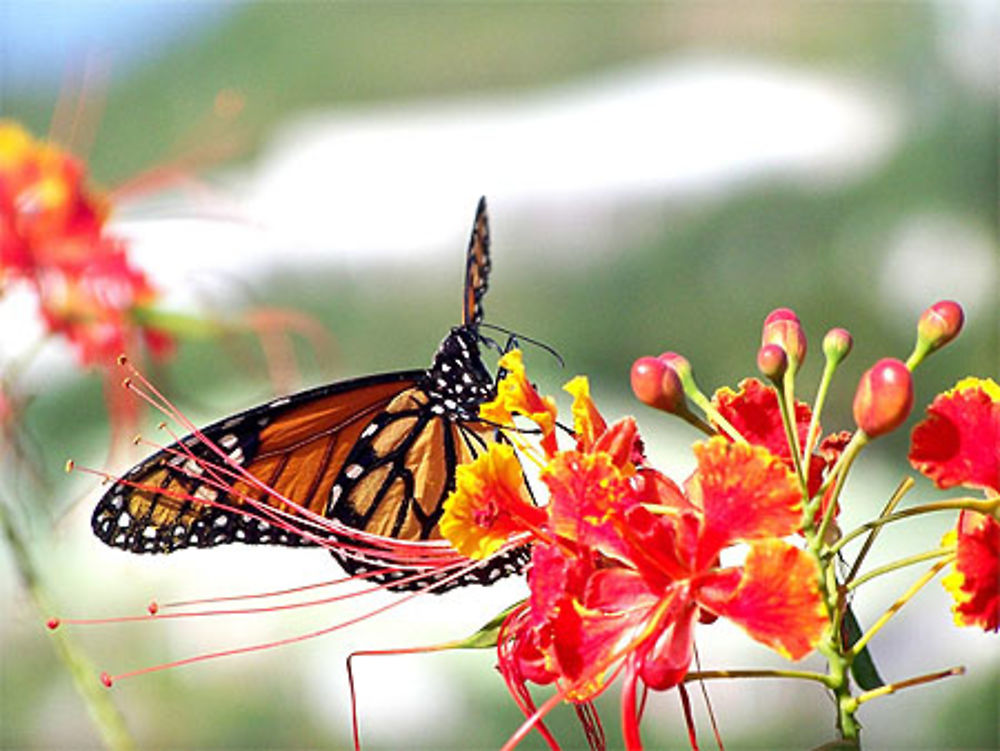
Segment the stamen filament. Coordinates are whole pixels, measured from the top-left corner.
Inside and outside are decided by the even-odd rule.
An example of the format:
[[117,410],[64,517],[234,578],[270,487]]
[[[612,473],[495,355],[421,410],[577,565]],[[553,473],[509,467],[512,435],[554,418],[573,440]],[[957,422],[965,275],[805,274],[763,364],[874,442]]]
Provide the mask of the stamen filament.
[[946,556],[953,556],[955,547],[943,547],[906,557],[879,567],[845,584],[845,591],[850,591],[879,576],[925,561]]
[[917,686],[950,677],[964,675],[966,671],[965,666],[957,666],[948,669],[922,675],[907,679],[864,692],[857,696],[855,702],[858,705],[870,700],[895,693],[903,689]]
[[1000,507],[1000,496],[995,496],[984,499],[965,497],[952,499],[924,504],[893,513],[883,518],[879,518],[861,525],[845,535],[828,549],[827,553],[832,556],[838,552],[847,544],[866,532],[891,523],[910,517],[941,511],[961,510],[965,509],[975,511],[987,515],[994,515]]
[[[882,528],[878,527],[870,531],[845,580],[846,585],[851,583],[854,579]],[[915,483],[912,477],[905,477],[896,489],[877,518],[883,518],[891,514],[907,492],[911,490]]]
[[846,655],[850,659],[854,659],[864,648],[867,644],[889,621],[893,616],[946,566],[954,560],[954,555],[945,558],[934,565],[922,576],[895,602],[885,612],[852,646]]

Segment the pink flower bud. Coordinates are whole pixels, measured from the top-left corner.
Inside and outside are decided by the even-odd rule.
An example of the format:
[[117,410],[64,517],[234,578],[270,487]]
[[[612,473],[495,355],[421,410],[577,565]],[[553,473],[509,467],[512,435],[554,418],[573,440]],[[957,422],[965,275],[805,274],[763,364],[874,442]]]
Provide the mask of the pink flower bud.
[[884,358],[863,374],[859,382],[853,404],[853,413],[856,424],[867,435],[873,438],[892,431],[898,427],[906,420],[913,406],[914,394],[912,375],[903,362],[893,358]]
[[780,346],[776,344],[766,344],[759,349],[757,356],[757,366],[760,372],[772,381],[779,381],[783,378],[788,366],[788,358],[784,349]]
[[964,323],[964,313],[962,307],[956,302],[949,300],[943,300],[935,303],[925,310],[918,321],[918,337],[929,345],[929,351],[933,351],[945,345],[958,335]]
[[773,311],[766,317],[763,327],[761,345],[774,344],[780,346],[786,352],[789,366],[796,370],[805,358],[807,346],[806,338],[799,319],[791,309],[785,308],[780,308]]
[[632,364],[632,391],[638,400],[656,409],[661,409],[665,412],[675,412],[684,399],[684,391],[676,372],[659,358],[653,357],[641,357]]
[[825,357],[835,365],[839,364],[851,351],[853,343],[853,339],[850,333],[846,330],[842,328],[833,328],[825,335],[822,346]]

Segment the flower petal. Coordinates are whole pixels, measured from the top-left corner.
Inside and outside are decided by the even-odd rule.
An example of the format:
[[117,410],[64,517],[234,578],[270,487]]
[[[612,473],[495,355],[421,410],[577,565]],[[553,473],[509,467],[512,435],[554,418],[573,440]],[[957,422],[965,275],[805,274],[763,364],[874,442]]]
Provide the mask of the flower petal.
[[729,618],[746,630],[751,637],[793,660],[801,659],[813,649],[823,636],[828,620],[818,584],[820,574],[818,565],[808,553],[781,540],[767,540],[752,543],[740,577],[733,576],[734,569],[713,571],[698,579],[695,597],[698,602],[719,615]]
[[586,376],[577,376],[564,385],[563,389],[573,396],[572,412],[574,419],[574,432],[577,438],[579,451],[588,451],[592,450],[596,441],[607,429],[606,423],[590,396],[589,387],[589,382]]
[[717,436],[694,445],[698,467],[688,482],[688,493],[691,500],[702,508],[704,519],[697,561],[699,568],[711,561],[723,547],[735,542],[785,536],[797,530],[801,521],[802,499],[797,482],[782,460],[763,447],[731,443],[725,438]]
[[992,517],[965,510],[960,515],[956,529],[946,535],[946,544],[951,538],[956,541],[956,558],[954,571],[941,581],[955,599],[953,610],[956,623],[961,626],[978,626],[987,631],[997,631],[1000,626],[1000,524]]
[[462,554],[475,559],[483,559],[495,552],[514,534],[533,530],[543,523],[546,515],[544,510],[531,504],[520,465],[511,446],[497,443],[490,445],[488,451],[471,463],[459,466],[456,471],[456,487],[445,501],[444,512],[439,527],[442,534]]
[[626,545],[614,523],[615,514],[632,502],[632,486],[608,455],[603,453],[585,454],[574,451],[565,451],[558,454],[540,474],[540,479],[548,486],[551,496],[548,508],[550,529],[557,535],[585,547],[601,550],[606,556],[626,557]]
[[495,399],[480,406],[480,416],[484,419],[502,425],[513,425],[512,414],[519,414],[529,419],[541,428],[546,451],[554,450],[554,431],[557,412],[555,402],[549,397],[542,397],[527,379],[521,351],[516,349],[505,353],[498,363],[498,368],[502,371],[506,371],[497,384]]
[[[772,454],[787,460],[791,460],[791,453],[784,429],[775,389],[753,377],[740,381],[737,392],[727,388],[719,389],[713,396],[712,402],[719,411],[750,444],[767,447]],[[795,419],[800,447],[805,444],[812,410],[803,402],[795,402]]]
[[909,458],[912,465],[943,489],[959,485],[982,488],[1000,493],[1000,385],[991,379],[968,378],[961,381],[951,390],[937,396],[927,409],[928,417],[913,428]]

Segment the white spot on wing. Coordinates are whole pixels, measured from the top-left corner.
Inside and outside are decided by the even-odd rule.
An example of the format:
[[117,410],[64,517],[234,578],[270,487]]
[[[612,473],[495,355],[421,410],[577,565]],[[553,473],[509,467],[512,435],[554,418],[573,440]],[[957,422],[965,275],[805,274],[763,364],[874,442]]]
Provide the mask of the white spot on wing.
[[199,485],[193,495],[194,498],[212,503],[218,498],[218,493],[215,489],[203,484],[204,485]]
[[203,467],[194,460],[189,458],[183,465],[183,471],[190,476],[198,476],[202,475],[204,471]]

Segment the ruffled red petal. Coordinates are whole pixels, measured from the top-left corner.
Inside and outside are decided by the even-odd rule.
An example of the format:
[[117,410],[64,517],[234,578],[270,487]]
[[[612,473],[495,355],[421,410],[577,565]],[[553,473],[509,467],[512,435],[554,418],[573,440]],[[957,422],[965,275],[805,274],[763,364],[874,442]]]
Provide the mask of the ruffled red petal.
[[[749,443],[766,447],[772,454],[787,460],[791,460],[791,451],[788,444],[775,389],[754,378],[748,378],[740,382],[736,391],[726,388],[718,390],[713,397],[713,404]],[[800,446],[804,446],[811,417],[811,409],[805,403],[795,402],[795,420]]]
[[912,432],[909,458],[912,465],[943,489],[959,485],[982,488],[1000,493],[1000,386],[990,379],[966,379],[944,394],[938,395],[927,409],[928,417],[916,426]]
[[961,512],[957,528],[957,539],[955,571],[944,579],[944,583],[956,600],[953,610],[957,624],[965,626],[977,626],[987,631],[997,631],[1000,626],[1000,523],[991,517],[967,510]]
[[740,577],[733,577],[734,569],[713,571],[699,578],[695,595],[698,602],[719,615],[729,618],[746,630],[750,636],[793,660],[800,659],[809,653],[821,639],[828,622],[819,587],[819,566],[809,554],[783,541],[774,539],[752,543]]
[[688,482],[689,497],[703,510],[703,526],[695,568],[703,568],[711,562],[723,547],[735,542],[787,536],[797,530],[801,521],[802,496],[794,476],[780,459],[763,447],[731,443],[726,439],[718,436],[693,445],[698,467]]

